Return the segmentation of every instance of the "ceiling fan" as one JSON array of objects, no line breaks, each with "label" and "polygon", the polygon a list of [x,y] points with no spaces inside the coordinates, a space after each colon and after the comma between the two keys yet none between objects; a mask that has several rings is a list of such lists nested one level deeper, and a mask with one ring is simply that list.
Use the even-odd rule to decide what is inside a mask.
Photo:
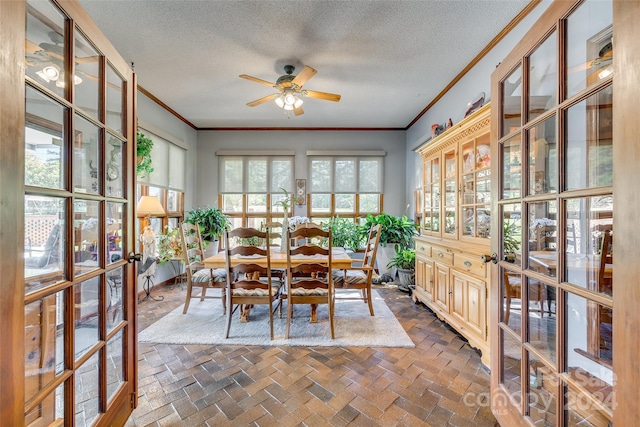
[{"label": "ceiling fan", "polygon": [[[47,82],[52,81],[56,82],[61,85],[64,81],[64,48],[62,35],[55,32],[50,32],[49,35],[52,43],[44,42],[39,44],[27,39],[25,41],[25,65],[28,67],[36,67],[40,70],[35,73]],[[75,57],[74,61],[77,67],[86,64],[98,62],[98,56],[90,56],[88,57]],[[98,78],[85,72],[78,68],[76,68],[74,78],[74,83],[78,84],[83,81],[78,75],[97,81]]]},{"label": "ceiling fan", "polygon": [[287,111],[293,111],[296,116],[303,114],[302,103],[301,97],[306,97],[337,102],[341,99],[341,95],[304,89],[303,85],[318,72],[309,66],[304,66],[301,72],[296,75],[293,75],[295,67],[291,65],[284,65],[285,74],[279,77],[274,84],[262,79],[243,74],[239,77],[262,84],[267,85],[279,91],[246,104],[252,107],[274,100],[277,105]]}]

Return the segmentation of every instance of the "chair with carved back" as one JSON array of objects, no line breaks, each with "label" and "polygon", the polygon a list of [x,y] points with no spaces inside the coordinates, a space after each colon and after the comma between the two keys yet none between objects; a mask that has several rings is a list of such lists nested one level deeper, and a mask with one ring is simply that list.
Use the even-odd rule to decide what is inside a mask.
[{"label": "chair with carved back", "polygon": [[[180,226],[180,234],[183,251],[182,252],[187,282],[187,288],[185,305],[183,310],[183,314],[187,313],[192,298],[200,298],[201,302],[206,298],[210,298],[221,299],[224,314],[226,310],[225,285],[225,279],[226,273],[224,269],[205,269],[203,263],[204,257],[204,247],[198,224],[191,224],[184,221]],[[220,296],[214,295],[206,295],[207,288],[215,288],[220,289]],[[193,295],[193,287],[200,287],[201,291],[200,295]]]},{"label": "chair with carved back", "polygon": [[[355,260],[350,270],[342,270],[336,269],[332,271],[335,290],[335,299],[358,300],[363,300],[364,303],[368,303],[370,315],[374,316],[373,306],[371,296],[373,275],[377,251],[381,233],[381,224],[371,226],[369,233],[362,260]],[[345,293],[340,290],[351,290],[355,289],[361,291],[361,296],[339,296]]]},{"label": "chair with carved back", "polygon": [[[317,227],[300,227],[292,232],[287,244],[287,323],[285,336],[288,340],[293,314],[293,306],[299,304],[311,304],[311,323],[317,323],[317,304],[327,304],[331,335],[332,340],[335,336],[333,316],[334,312],[334,291],[331,271],[332,261],[331,231],[325,231]],[[319,257],[326,257],[327,261],[322,263],[299,261],[308,258]],[[299,246],[291,247],[291,240],[307,242]],[[326,242],[326,247],[312,242]]]},{"label": "chair with carved back", "polygon": [[[264,232],[251,228],[237,228],[233,230],[225,232],[226,270],[227,285],[226,289],[228,310],[225,334],[225,338],[229,337],[230,330],[233,313],[239,309],[241,322],[249,322],[249,309],[255,305],[268,305],[270,329],[270,338],[274,339],[273,313],[281,303],[280,296],[282,287],[279,281],[272,281],[271,258],[268,246],[262,247],[250,244],[241,244],[233,245],[231,239],[235,239],[239,242],[250,242],[257,240],[265,242],[269,241],[270,236],[268,230]],[[266,257],[266,267],[255,264],[250,260],[256,257]],[[235,259],[241,259],[241,262],[235,262]]]}]

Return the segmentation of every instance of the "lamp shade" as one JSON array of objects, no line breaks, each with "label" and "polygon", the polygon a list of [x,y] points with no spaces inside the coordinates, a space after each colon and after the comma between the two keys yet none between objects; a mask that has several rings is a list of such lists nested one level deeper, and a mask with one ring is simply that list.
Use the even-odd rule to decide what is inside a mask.
[{"label": "lamp shade", "polygon": [[156,196],[142,196],[138,202],[136,209],[138,217],[162,216],[166,214],[160,202]]}]

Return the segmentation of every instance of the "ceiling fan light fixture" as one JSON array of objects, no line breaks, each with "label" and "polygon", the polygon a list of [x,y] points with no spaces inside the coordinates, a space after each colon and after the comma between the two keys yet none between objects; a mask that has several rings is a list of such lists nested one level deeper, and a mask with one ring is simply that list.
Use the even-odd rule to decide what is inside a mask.
[{"label": "ceiling fan light fixture", "polygon": [[276,105],[280,108],[284,108],[285,104],[284,101],[284,97],[285,96],[281,95],[277,97],[276,96],[275,101]]},{"label": "ceiling fan light fixture", "polygon": [[296,100],[294,104],[294,108],[300,108],[303,103],[303,100],[299,98],[296,97]]},{"label": "ceiling fan light fixture", "polygon": [[[60,88],[64,88],[66,83],[65,82],[65,73],[61,72],[59,77],[56,82],[56,86]],[[79,76],[75,75],[73,76],[74,84],[74,85],[78,85],[78,84],[82,83],[82,79]]]},{"label": "ceiling fan light fixture", "polygon": [[284,101],[285,105],[291,106],[294,105],[297,99],[297,98],[293,92],[287,91],[284,95]]},{"label": "ceiling fan light fixture", "polygon": [[35,73],[40,77],[48,83],[50,81],[57,81],[60,75],[60,70],[58,66],[54,64],[45,66],[42,70]]}]

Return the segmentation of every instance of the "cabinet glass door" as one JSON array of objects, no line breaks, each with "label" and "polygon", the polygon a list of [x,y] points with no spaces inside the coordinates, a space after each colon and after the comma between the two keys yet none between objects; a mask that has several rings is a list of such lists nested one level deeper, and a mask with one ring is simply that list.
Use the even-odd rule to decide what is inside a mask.
[{"label": "cabinet glass door", "polygon": [[423,233],[429,235],[440,235],[440,157],[435,157],[424,162],[424,212]]},{"label": "cabinet glass door", "polygon": [[458,189],[457,186],[457,170],[456,166],[457,158],[457,154],[456,150],[450,150],[444,153],[444,162],[445,168],[444,172],[443,185],[445,194],[444,197],[444,228],[443,233],[447,236],[453,237],[457,234],[456,221],[456,213]]},{"label": "cabinet glass door", "polygon": [[491,176],[490,138],[488,133],[463,144],[461,148],[461,177],[462,181],[461,190],[462,194],[461,203],[462,220],[461,233],[464,237],[488,239],[490,236],[491,208],[491,194],[490,190]]}]

